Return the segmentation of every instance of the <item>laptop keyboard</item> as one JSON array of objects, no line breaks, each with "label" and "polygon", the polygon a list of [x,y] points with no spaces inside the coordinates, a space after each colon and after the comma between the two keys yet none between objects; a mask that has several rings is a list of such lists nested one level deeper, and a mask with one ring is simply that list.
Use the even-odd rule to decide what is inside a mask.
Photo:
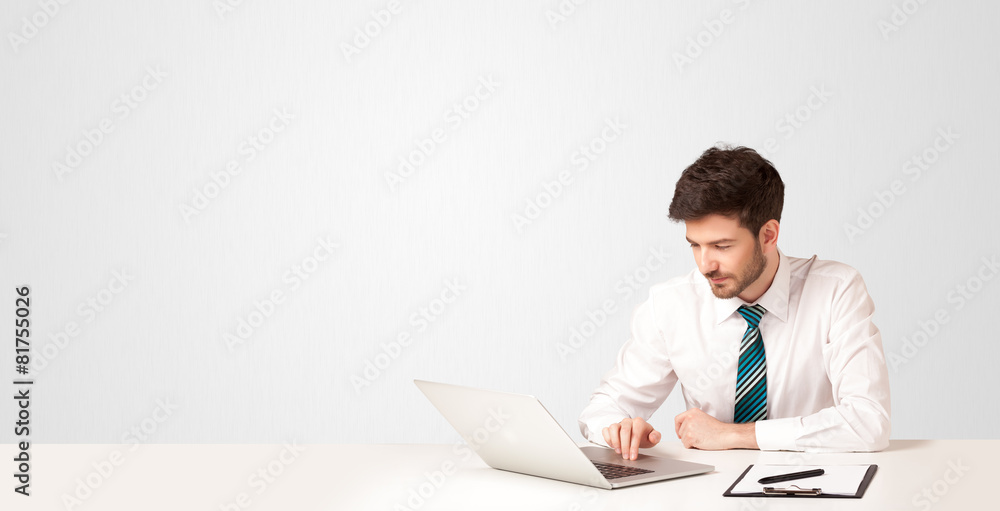
[{"label": "laptop keyboard", "polygon": [[591,460],[605,478],[609,480],[653,472],[652,470],[643,469],[634,467],[598,462]]}]

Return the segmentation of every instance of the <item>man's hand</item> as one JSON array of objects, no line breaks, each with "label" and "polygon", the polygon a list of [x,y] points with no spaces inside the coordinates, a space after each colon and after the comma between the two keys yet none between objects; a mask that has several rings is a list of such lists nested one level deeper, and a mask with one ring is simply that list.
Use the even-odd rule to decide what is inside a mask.
[{"label": "man's hand", "polygon": [[619,423],[603,428],[602,432],[605,440],[610,446],[614,448],[616,453],[622,454],[623,459],[637,460],[638,448],[647,448],[655,446],[662,438],[661,433],[657,431],[647,422],[641,418],[630,419],[626,418]]},{"label": "man's hand", "polygon": [[695,448],[705,450],[720,450],[737,448],[758,449],[756,439],[754,423],[740,424],[725,424],[697,408],[692,408],[680,414],[675,419],[675,431],[685,448]]}]

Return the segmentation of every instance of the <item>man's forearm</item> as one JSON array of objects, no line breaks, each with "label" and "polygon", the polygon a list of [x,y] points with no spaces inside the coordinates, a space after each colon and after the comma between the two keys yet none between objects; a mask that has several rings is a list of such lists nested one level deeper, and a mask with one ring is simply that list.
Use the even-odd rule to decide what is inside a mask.
[{"label": "man's forearm", "polygon": [[755,423],[747,423],[743,424],[734,424],[730,425],[731,429],[729,434],[730,438],[727,443],[730,449],[759,449],[756,439],[756,428]]},{"label": "man's forearm", "polygon": [[756,438],[756,423],[736,424],[722,422],[697,408],[692,408],[675,417],[675,432],[685,447],[706,450],[746,449],[758,449],[758,444]]}]

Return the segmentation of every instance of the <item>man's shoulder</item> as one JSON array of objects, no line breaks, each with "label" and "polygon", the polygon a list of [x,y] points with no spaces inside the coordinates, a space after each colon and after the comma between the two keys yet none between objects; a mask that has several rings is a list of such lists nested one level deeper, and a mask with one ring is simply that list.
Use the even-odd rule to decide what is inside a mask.
[{"label": "man's shoulder", "polygon": [[649,295],[651,299],[664,300],[687,300],[700,298],[704,291],[709,289],[703,277],[696,268],[684,274],[671,278],[666,281],[655,284],[650,287]]},{"label": "man's shoulder", "polygon": [[788,263],[791,278],[801,280],[829,280],[844,283],[848,283],[860,278],[860,271],[845,263],[833,260],[820,259],[815,255],[808,258],[803,258],[784,256]]}]

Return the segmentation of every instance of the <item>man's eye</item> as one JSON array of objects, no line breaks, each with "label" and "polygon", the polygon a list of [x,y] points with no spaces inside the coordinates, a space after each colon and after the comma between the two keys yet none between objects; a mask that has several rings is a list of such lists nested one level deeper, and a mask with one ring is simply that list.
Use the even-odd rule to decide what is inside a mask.
[{"label": "man's eye", "polygon": [[727,246],[717,245],[717,248],[720,250],[726,250],[730,248],[730,246]]}]

